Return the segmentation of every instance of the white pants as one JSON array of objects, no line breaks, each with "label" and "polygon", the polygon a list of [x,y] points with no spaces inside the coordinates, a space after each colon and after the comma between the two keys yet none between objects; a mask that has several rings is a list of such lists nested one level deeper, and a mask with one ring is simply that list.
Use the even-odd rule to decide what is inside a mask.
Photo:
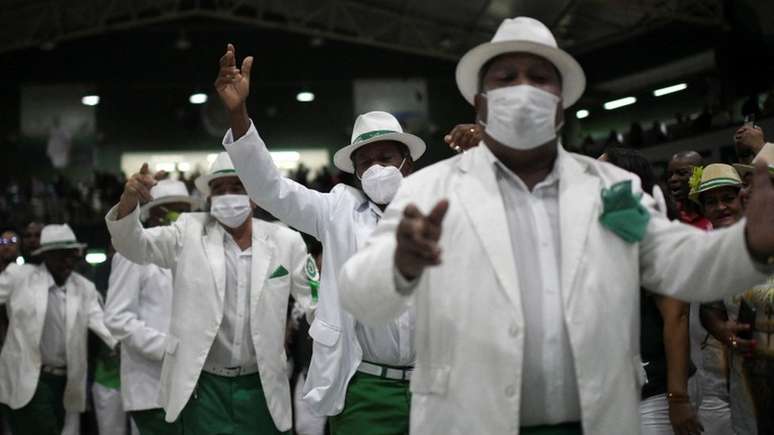
[{"label": "white pants", "polygon": [[81,413],[75,412],[66,412],[64,425],[61,434],[64,435],[80,435],[80,423]]},{"label": "white pants", "polygon": [[97,422],[98,430],[100,435],[126,435],[127,421],[127,416],[123,408],[120,390],[108,388],[95,382],[92,387],[94,406]]},{"label": "white pants", "polygon": [[295,387],[293,396],[295,411],[294,415],[295,425],[295,435],[323,435],[326,421],[326,417],[317,416],[313,414],[306,403],[302,400],[305,377],[302,372],[298,377]]},{"label": "white pants", "polygon": [[673,429],[669,417],[669,405],[665,395],[659,394],[648,398],[640,402],[641,429],[641,435],[674,435]]}]

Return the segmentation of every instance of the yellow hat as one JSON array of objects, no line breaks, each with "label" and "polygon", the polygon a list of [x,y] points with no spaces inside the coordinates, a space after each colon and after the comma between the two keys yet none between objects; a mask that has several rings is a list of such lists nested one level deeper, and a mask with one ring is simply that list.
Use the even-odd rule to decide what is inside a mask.
[{"label": "yellow hat", "polygon": [[727,164],[711,164],[701,169],[697,168],[691,178],[691,190],[689,196],[693,201],[698,202],[700,193],[717,188],[729,186],[741,188],[742,184],[740,176],[732,166]]},{"label": "yellow hat", "polygon": [[734,167],[743,178],[746,174],[754,171],[754,166],[758,161],[762,161],[768,164],[769,174],[774,177],[774,143],[766,143],[755,157],[752,165],[740,164],[733,164]]}]

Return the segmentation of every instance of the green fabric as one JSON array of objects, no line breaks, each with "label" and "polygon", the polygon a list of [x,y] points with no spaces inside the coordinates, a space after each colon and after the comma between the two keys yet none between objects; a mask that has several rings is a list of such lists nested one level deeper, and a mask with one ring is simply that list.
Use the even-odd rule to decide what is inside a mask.
[{"label": "green fabric", "polygon": [[376,130],[368,132],[359,135],[352,143],[358,143],[370,139],[374,137],[383,135],[387,134],[398,133],[397,131],[389,130]]},{"label": "green fabric", "polygon": [[626,180],[615,184],[608,189],[603,189],[601,194],[604,208],[600,220],[603,225],[627,242],[632,243],[640,241],[644,237],[650,218],[650,214],[640,201],[640,195],[633,195],[630,180]]},{"label": "green fabric", "polygon": [[290,274],[284,266],[280,265],[269,277],[269,279],[280,277]]},{"label": "green fabric", "polygon": [[66,376],[58,376],[41,372],[36,390],[30,402],[20,409],[14,410],[8,408],[9,418],[13,433],[20,435],[26,434],[45,435],[60,435],[64,425],[65,413],[63,401],[64,392],[67,380]]},{"label": "green fabric", "polygon": [[120,361],[119,356],[102,353],[96,360],[95,364],[94,381],[95,382],[107,388],[114,389],[120,389]]},{"label": "green fabric", "polygon": [[140,435],[183,435],[182,426],[177,422],[168,424],[165,420],[165,412],[162,408],[138,411],[131,411],[130,416],[139,430]]},{"label": "green fabric", "polygon": [[349,384],[347,392],[343,411],[338,415],[334,416],[329,419],[331,435],[404,435],[409,433],[409,415],[411,398],[408,381],[386,379],[377,376],[356,372]]},{"label": "green fabric", "polygon": [[254,374],[229,378],[202,372],[193,394],[181,414],[180,421],[184,435],[273,435],[287,433],[278,430],[274,424],[266,403],[259,374]]},{"label": "green fabric", "polygon": [[523,427],[519,430],[521,435],[582,435],[583,433],[580,423],[564,423],[566,424],[537,426],[529,427]]},{"label": "green fabric", "polygon": [[313,256],[308,254],[306,263],[305,270],[310,288],[312,298],[312,302],[315,303],[318,301],[319,281],[320,276],[316,264],[315,260]]}]

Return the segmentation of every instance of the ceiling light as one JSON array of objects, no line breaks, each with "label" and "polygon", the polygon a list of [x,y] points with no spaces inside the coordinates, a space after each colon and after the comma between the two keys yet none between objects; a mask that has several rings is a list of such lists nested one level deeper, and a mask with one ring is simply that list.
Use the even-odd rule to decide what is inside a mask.
[{"label": "ceiling light", "polygon": [[578,119],[583,119],[588,117],[590,113],[588,110],[582,109],[584,110],[578,110],[576,113],[577,120]]},{"label": "ceiling light", "polygon": [[656,97],[659,97],[665,95],[681,91],[687,88],[687,83],[680,83],[674,85],[654,90],[652,94]]},{"label": "ceiling light", "polygon": [[296,97],[297,101],[300,102],[310,102],[314,101],[315,97],[315,95],[311,92],[299,92]]},{"label": "ceiling light", "polygon": [[83,97],[82,97],[81,101],[83,105],[90,106],[95,106],[99,104],[100,98],[98,95],[88,95]]},{"label": "ceiling light", "polygon": [[207,94],[201,93],[194,93],[196,94],[192,94],[189,98],[189,102],[192,104],[202,104],[207,102],[208,98]]},{"label": "ceiling light", "polygon": [[614,100],[604,103],[603,107],[606,110],[613,110],[622,107],[630,105],[636,103],[637,99],[634,97],[626,97],[620,99]]}]

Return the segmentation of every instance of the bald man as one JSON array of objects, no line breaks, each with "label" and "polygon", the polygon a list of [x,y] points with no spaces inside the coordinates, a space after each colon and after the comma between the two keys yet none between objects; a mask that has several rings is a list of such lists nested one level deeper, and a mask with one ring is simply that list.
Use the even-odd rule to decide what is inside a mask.
[{"label": "bald man", "polygon": [[701,229],[706,230],[712,229],[711,222],[702,216],[698,205],[689,200],[688,195],[690,188],[689,183],[694,167],[701,167],[703,163],[701,155],[695,151],[683,151],[674,155],[670,161],[667,168],[667,180],[668,186],[679,212],[679,219],[683,222]]}]

